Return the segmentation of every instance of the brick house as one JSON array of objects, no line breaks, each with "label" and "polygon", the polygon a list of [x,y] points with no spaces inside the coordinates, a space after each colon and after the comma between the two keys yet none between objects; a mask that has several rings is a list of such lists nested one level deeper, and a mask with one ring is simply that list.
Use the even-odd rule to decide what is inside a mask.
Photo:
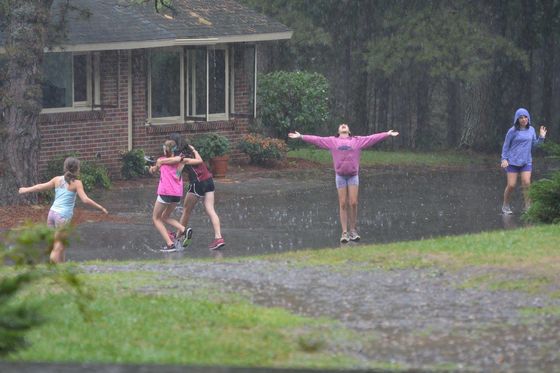
[{"label": "brick house", "polygon": [[[155,11],[153,1],[138,5],[116,0],[73,0],[72,5],[89,11],[88,18],[72,13],[68,16],[67,39],[59,46],[45,53],[43,96],[43,108],[39,120],[41,147],[39,164],[42,171],[52,157],[70,152],[78,152],[82,160],[93,160],[106,166],[113,177],[119,177],[121,164],[120,152],[140,148],[151,154],[160,154],[162,141],[173,131],[189,136],[206,132],[219,132],[225,135],[235,144],[248,127],[255,114],[257,50],[259,44],[276,40],[289,39],[292,33],[287,27],[231,0],[173,0],[173,11],[165,10],[159,13]],[[55,0],[52,11],[56,12],[63,0]],[[233,146],[233,158],[240,158]]]}]

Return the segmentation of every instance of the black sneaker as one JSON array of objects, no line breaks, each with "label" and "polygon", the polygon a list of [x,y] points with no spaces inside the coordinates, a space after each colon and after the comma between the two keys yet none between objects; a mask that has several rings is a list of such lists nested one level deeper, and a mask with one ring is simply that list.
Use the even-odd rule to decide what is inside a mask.
[{"label": "black sneaker", "polygon": [[160,250],[160,252],[166,252],[164,253],[174,252],[178,251],[178,250],[175,243],[174,243],[170,245],[164,245]]}]

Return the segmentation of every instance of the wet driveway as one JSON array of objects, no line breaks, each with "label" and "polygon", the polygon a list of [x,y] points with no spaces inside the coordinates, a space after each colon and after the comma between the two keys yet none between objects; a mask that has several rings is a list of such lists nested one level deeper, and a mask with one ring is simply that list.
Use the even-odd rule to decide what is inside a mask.
[{"label": "wet driveway", "polygon": [[[129,189],[113,189],[93,196],[111,211],[127,220],[123,223],[107,222],[84,224],[78,228],[79,240],[73,242],[67,253],[68,260],[78,261],[98,259],[128,260],[184,257],[241,256],[273,253],[308,248],[339,247],[340,229],[338,219],[338,204],[332,171],[328,169],[319,170],[270,172],[264,175],[233,175],[230,179],[216,180],[216,208],[221,220],[222,232],[226,242],[225,248],[217,253],[208,251],[207,245],[214,238],[211,226],[201,204],[196,207],[190,225],[194,231],[193,243],[185,252],[165,254],[156,251],[164,244],[150,221],[157,180],[149,179],[140,187]],[[360,173],[359,223],[358,228],[362,238],[359,244],[373,244],[510,228],[520,225],[521,196],[520,189],[515,192],[513,206],[515,214],[505,219],[499,212],[505,180],[501,170],[451,170],[418,171],[365,169]]]}]

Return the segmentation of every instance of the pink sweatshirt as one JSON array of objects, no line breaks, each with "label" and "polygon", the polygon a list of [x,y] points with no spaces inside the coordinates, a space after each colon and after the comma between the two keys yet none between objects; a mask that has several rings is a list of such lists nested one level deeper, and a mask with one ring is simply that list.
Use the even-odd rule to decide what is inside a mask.
[{"label": "pink sweatshirt", "polygon": [[157,191],[157,195],[177,196],[181,197],[183,193],[183,182],[180,172],[178,175],[177,170],[179,164],[172,165],[161,165],[160,170],[160,179]]},{"label": "pink sweatshirt", "polygon": [[342,138],[333,136],[327,137],[322,137],[310,135],[302,135],[301,139],[306,142],[313,144],[321,148],[330,150],[333,158],[333,162],[336,174],[342,176],[353,176],[358,174],[361,153],[361,149],[371,146],[389,137],[388,132],[383,132],[367,136],[351,136],[346,138]]}]

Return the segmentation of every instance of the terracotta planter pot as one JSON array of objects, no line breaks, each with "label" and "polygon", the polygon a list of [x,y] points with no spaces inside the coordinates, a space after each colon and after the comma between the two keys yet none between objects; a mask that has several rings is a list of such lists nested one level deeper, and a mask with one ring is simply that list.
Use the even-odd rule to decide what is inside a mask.
[{"label": "terracotta planter pot", "polygon": [[211,158],[210,160],[210,164],[213,176],[216,178],[224,178],[226,175],[228,167],[229,155],[224,155],[226,156],[222,156]]}]

